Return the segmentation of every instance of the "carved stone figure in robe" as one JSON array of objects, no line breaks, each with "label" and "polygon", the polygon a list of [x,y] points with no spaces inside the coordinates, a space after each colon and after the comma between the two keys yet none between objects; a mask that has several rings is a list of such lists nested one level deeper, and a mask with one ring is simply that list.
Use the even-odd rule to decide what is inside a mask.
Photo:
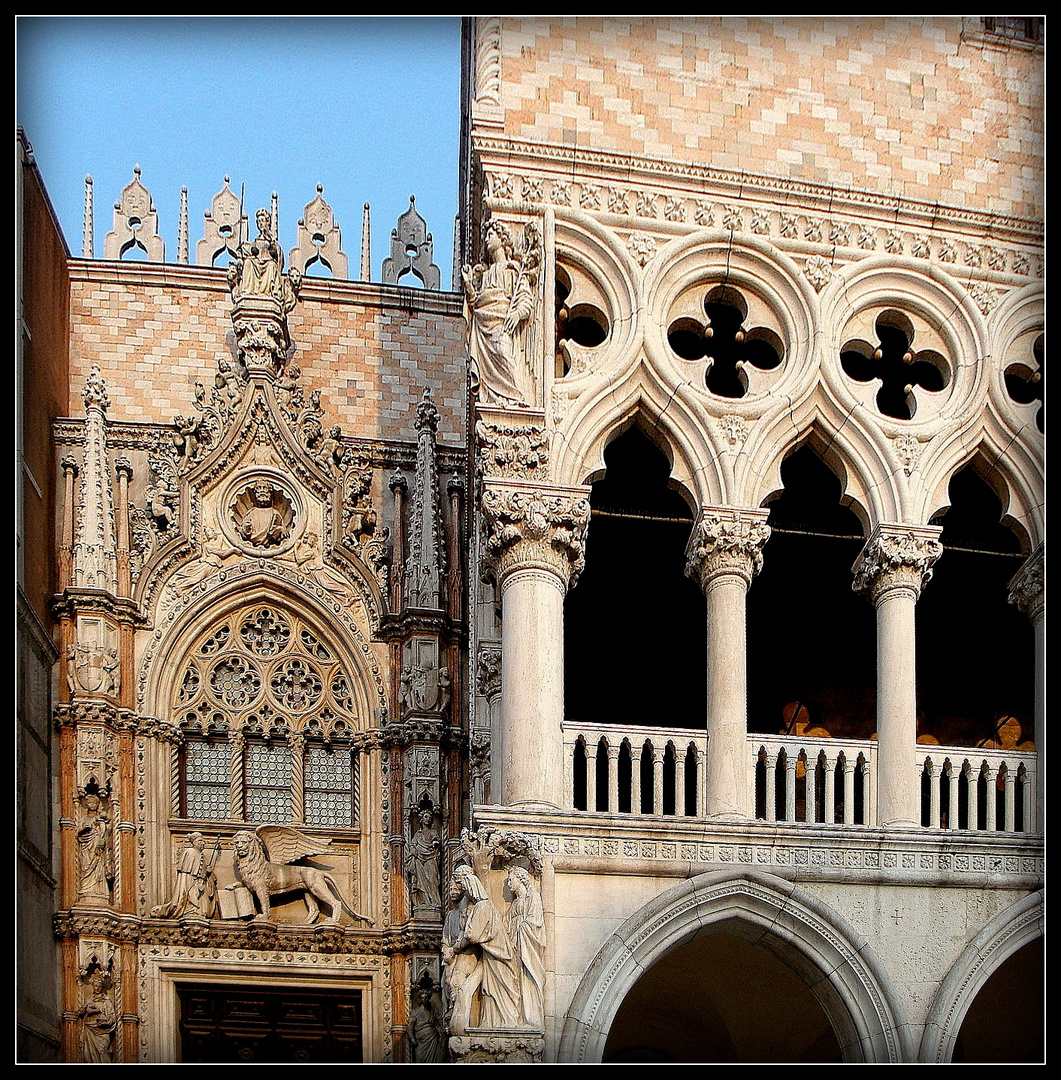
[{"label": "carved stone figure in robe", "polygon": [[104,906],[111,902],[111,883],[114,877],[110,819],[99,795],[89,792],[82,796],[83,817],[77,835],[80,872],[78,890],[78,900]]},{"label": "carved stone figure in robe", "polygon": [[445,1047],[440,1020],[435,1007],[432,990],[429,986],[417,986],[414,991],[414,1001],[407,1030],[409,1061],[417,1063],[437,1063],[445,1060]]},{"label": "carved stone figure in robe", "polygon": [[229,279],[234,299],[250,296],[268,296],[280,301],[285,312],[293,308],[296,300],[297,278],[294,289],[283,273],[284,258],[282,250],[272,234],[271,216],[267,210],[259,209],[256,215],[258,234],[255,239],[240,245],[237,255],[229,270]]},{"label": "carved stone figure in robe", "polygon": [[522,331],[533,310],[540,252],[534,241],[537,235],[532,225],[527,225],[529,242],[521,263],[513,259],[513,245],[507,229],[499,222],[489,221],[485,228],[486,264],[462,267],[462,277],[466,299],[466,315],[469,331],[469,350],[477,379],[480,402],[495,404],[532,404],[534,400],[534,379],[525,353]]},{"label": "carved stone figure in robe", "polygon": [[274,492],[272,486],[266,481],[260,481],[254,484],[251,495],[254,504],[246,510],[239,524],[239,535],[255,547],[264,547],[280,543],[286,538],[288,530],[283,516],[274,504]]},{"label": "carved stone figure in robe", "polygon": [[213,870],[217,852],[211,857],[205,852],[205,840],[201,833],[195,832],[190,834],[177,866],[174,890],[168,903],[154,908],[151,913],[153,917],[170,918],[181,918],[188,914],[197,915],[208,919],[214,916],[216,900],[216,881]]},{"label": "carved stone figure in robe", "polygon": [[440,877],[439,862],[441,843],[438,831],[434,824],[434,814],[430,808],[424,808],[418,815],[419,825],[409,842],[407,868],[410,895],[414,914],[423,910],[437,917],[440,901]]},{"label": "carved stone figure in robe", "polygon": [[113,1059],[113,1036],[117,1026],[114,1006],[106,987],[106,974],[97,970],[89,979],[93,997],[80,1010],[81,1027],[80,1038],[81,1060],[86,1063],[111,1063]]},{"label": "carved stone figure in robe", "polygon": [[519,1026],[518,974],[514,962],[513,948],[502,919],[488,896],[482,883],[468,865],[456,868],[451,884],[451,898],[457,897],[460,914],[451,937],[449,919],[443,933],[443,959],[447,967],[453,1011],[450,1021],[450,1032],[454,1035],[464,1035],[471,1022],[472,1006],[477,989],[480,994],[480,1007],[477,1028],[514,1028]]},{"label": "carved stone figure in robe", "polygon": [[514,899],[505,917],[505,923],[519,963],[519,978],[521,1025],[544,1031],[545,937],[545,922],[542,902],[527,871],[521,867],[511,867],[506,883]]}]

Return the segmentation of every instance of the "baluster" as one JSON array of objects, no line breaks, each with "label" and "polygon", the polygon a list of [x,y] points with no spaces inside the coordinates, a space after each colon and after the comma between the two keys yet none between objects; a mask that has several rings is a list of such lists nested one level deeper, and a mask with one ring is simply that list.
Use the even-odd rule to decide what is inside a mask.
[{"label": "baluster", "polygon": [[989,763],[984,775],[984,780],[986,784],[985,813],[985,831],[996,831],[997,797],[997,772]]},{"label": "baluster", "polygon": [[680,752],[675,748],[675,815],[681,817],[687,816],[686,795],[686,768],[687,752]]},{"label": "baluster", "polygon": [[929,775],[929,819],[928,824],[930,828],[939,828],[941,824],[940,817],[940,790],[943,777],[936,775],[934,765],[926,760],[924,767]]},{"label": "baluster", "polygon": [[630,746],[631,776],[630,809],[632,814],[641,814],[641,765],[642,745],[636,748],[632,745]]},{"label": "baluster", "polygon": [[1015,803],[1015,775],[1012,769],[1007,764],[1004,779],[1004,805],[1003,809],[1004,817],[1002,827],[1004,831],[1011,832],[1016,830]]},{"label": "baluster", "polygon": [[816,820],[815,812],[818,792],[817,787],[817,771],[818,757],[811,758],[808,753],[805,758],[806,768],[806,792],[804,821],[809,824],[815,824]]},{"label": "baluster", "polygon": [[843,821],[845,825],[852,825],[854,821],[854,779],[855,763],[845,753],[843,765]]},{"label": "baluster", "polygon": [[948,829],[959,829],[959,789],[960,771],[951,763],[948,767],[947,775],[949,786],[949,793],[950,799],[949,804]]},{"label": "baluster", "polygon": [[1038,824],[1036,817],[1036,800],[1037,793],[1033,785],[1033,776],[1029,769],[1020,778],[1023,787],[1022,796],[1024,832],[1031,834],[1037,832]]},{"label": "baluster", "polygon": [[776,820],[776,784],[775,780],[776,758],[772,750],[766,749],[764,753],[765,775],[765,785],[764,814],[765,820],[772,822]]},{"label": "baluster", "polygon": [[695,753],[694,766],[696,773],[696,816],[702,819],[706,817],[706,777],[705,756],[698,751]]},{"label": "baluster", "polygon": [[978,824],[977,819],[977,779],[974,775],[970,764],[966,761],[963,767],[967,780],[966,791],[966,801],[967,829],[976,830]]},{"label": "baluster", "polygon": [[653,815],[662,817],[663,809],[663,765],[664,751],[652,745],[653,793]]},{"label": "baluster", "polygon": [[591,812],[597,809],[596,783],[597,777],[597,754],[599,750],[599,744],[593,745],[592,753],[588,741],[585,745],[586,761],[586,809]]},{"label": "baluster", "polygon": [[608,808],[610,813],[617,814],[619,809],[618,786],[618,762],[620,747],[608,745],[607,749],[608,763]]},{"label": "baluster", "polygon": [[836,758],[830,759],[828,755],[824,755],[823,767],[824,779],[823,810],[823,823],[830,824],[835,824],[835,774]]},{"label": "baluster", "polygon": [[786,773],[785,780],[786,784],[785,799],[785,820],[789,822],[795,822],[796,816],[796,778],[798,759],[798,755],[787,754],[786,759]]}]

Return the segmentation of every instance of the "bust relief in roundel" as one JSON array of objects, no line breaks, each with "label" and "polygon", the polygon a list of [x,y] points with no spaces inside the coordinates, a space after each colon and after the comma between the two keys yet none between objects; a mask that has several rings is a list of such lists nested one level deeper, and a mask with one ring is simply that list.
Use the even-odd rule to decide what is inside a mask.
[{"label": "bust relief in roundel", "polygon": [[225,529],[236,546],[247,554],[259,556],[272,556],[285,552],[293,543],[301,509],[296,498],[283,483],[271,476],[259,474],[251,477],[244,477],[231,488],[226,500]]}]

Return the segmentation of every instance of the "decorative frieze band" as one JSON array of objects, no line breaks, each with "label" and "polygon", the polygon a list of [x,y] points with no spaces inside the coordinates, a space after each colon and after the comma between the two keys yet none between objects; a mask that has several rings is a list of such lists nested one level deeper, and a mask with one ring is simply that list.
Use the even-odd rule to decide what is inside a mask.
[{"label": "decorative frieze band", "polygon": [[549,443],[544,421],[544,414],[536,411],[525,419],[521,416],[516,419],[511,411],[491,410],[478,407],[475,429],[477,456],[482,475],[488,479],[499,478],[541,481],[548,477]]},{"label": "decorative frieze band", "polygon": [[499,583],[516,569],[538,568],[550,571],[569,587],[574,585],[585,563],[584,543],[590,517],[589,488],[528,488],[521,485],[496,481],[485,485],[482,496],[482,507],[487,527],[486,556],[496,571]]},{"label": "decorative frieze band", "polygon": [[761,568],[763,560],[762,549],[771,534],[766,522],[769,511],[759,510],[704,506],[692,531],[686,550],[686,573],[704,588],[718,575],[736,575],[743,579],[747,587]]},{"label": "decorative frieze band", "polygon": [[853,587],[856,592],[867,591],[875,604],[886,594],[895,589],[911,590],[916,601],[922,589],[930,581],[933,566],[943,552],[939,538],[941,527],[878,524],[853,567]]}]

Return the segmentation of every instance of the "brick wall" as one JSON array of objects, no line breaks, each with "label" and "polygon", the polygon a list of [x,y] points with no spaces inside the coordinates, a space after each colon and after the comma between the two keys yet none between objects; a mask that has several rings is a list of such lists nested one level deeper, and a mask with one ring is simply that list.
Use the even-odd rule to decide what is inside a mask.
[{"label": "brick wall", "polygon": [[[345,434],[369,438],[414,439],[415,405],[429,384],[441,415],[439,441],[457,446],[464,443],[465,333],[460,300],[456,295],[350,282],[305,280],[301,300],[288,319],[305,389],[319,389],[327,421],[341,423]],[[98,362],[107,380],[112,421],[170,423],[175,415],[194,413],[194,381],[211,385],[219,356],[232,354],[230,301],[222,270],[164,264],[84,262],[71,262],[71,374],[68,416],[83,415],[80,391],[91,365]]]},{"label": "brick wall", "polygon": [[1040,49],[991,41],[979,33],[979,19],[622,19],[503,19],[501,75],[505,133],[513,137],[789,178],[1035,218],[1043,215],[1043,54]]}]

